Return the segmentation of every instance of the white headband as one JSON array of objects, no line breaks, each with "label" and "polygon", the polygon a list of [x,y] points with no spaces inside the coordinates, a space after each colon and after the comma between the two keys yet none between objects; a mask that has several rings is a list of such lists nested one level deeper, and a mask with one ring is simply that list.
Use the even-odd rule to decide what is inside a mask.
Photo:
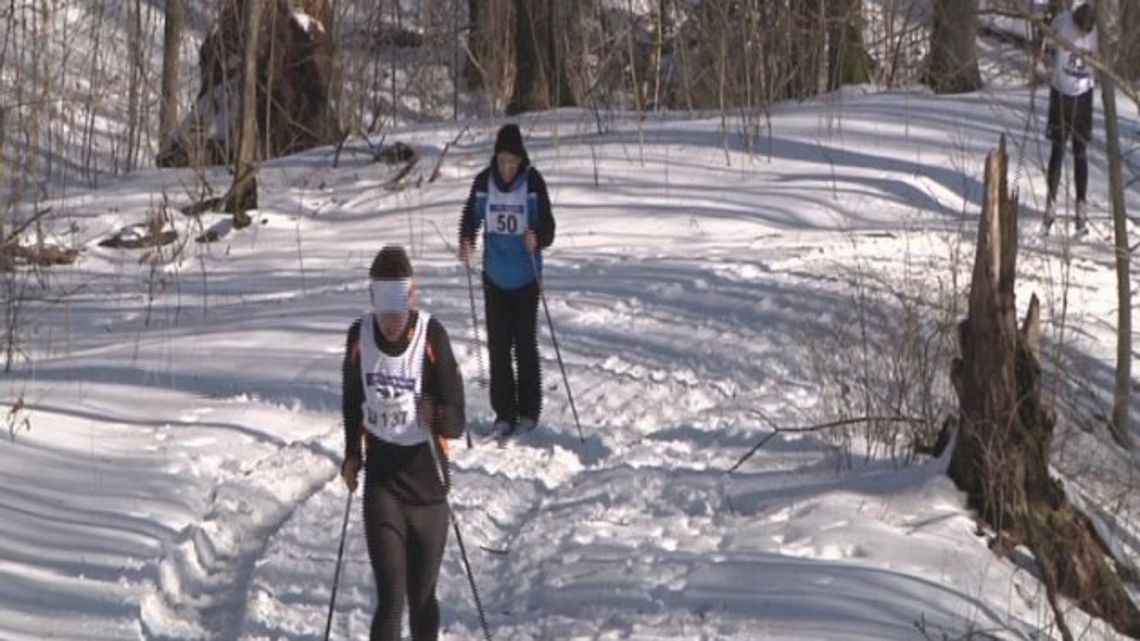
[{"label": "white headband", "polygon": [[379,313],[408,311],[409,307],[411,288],[412,284],[410,277],[396,280],[374,280],[370,282],[370,290],[372,305],[375,312]]}]

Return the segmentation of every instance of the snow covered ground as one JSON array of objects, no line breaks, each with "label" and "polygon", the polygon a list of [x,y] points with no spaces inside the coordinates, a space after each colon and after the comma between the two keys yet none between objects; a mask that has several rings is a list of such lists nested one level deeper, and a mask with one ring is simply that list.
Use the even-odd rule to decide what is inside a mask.
[{"label": "snow covered ground", "polygon": [[[1102,146],[1092,153],[1093,235],[1072,245],[1062,232],[1041,240],[1044,91],[1026,133],[1031,91],[1012,87],[956,97],[845,91],[842,96],[777,107],[751,153],[736,129],[722,133],[719,116],[651,116],[642,123],[615,113],[600,134],[593,113],[570,110],[521,118],[532,156],[550,184],[559,233],[548,259],[546,294],[586,439],[579,441],[548,333],[542,336],[547,403],[541,430],[511,447],[454,447],[455,488],[451,498],[495,639],[830,639],[1055,638],[1051,615],[1030,564],[995,558],[938,460],[901,467],[882,457],[839,466],[830,443],[815,435],[780,434],[730,476],[725,471],[775,425],[804,425],[825,416],[810,347],[855,319],[850,272],[868,267],[891,283],[967,283],[985,153],[1006,133],[1025,203],[1019,304],[1041,295],[1050,341],[1061,342],[1066,425],[1056,467],[1081,473],[1080,490],[1101,508],[1123,557],[1140,553],[1139,461],[1115,449],[1094,417],[1110,408],[1116,298]],[[145,220],[167,194],[173,205],[185,205],[192,172],[146,171],[53,203],[85,250],[78,265],[56,273],[52,288],[78,288],[63,304],[30,306],[22,345],[29,359],[0,379],[0,412],[15,428],[0,444],[0,639],[322,639],[347,492],[340,482],[339,370],[345,329],[366,306],[366,267],[382,243],[409,245],[426,307],[448,328],[465,374],[472,422],[491,419],[471,322],[466,278],[450,247],[470,179],[487,160],[496,122],[408,127],[388,134],[420,150],[421,186],[387,191],[391,169],[348,153],[334,170],[329,149],[274,161],[262,168],[256,226],[157,260],[95,244],[121,226]],[[334,639],[365,638],[374,595],[357,504],[353,505],[333,631]],[[476,611],[453,538],[444,559],[440,589],[446,639],[481,639]],[[1101,623],[1069,612],[1083,639],[1119,639]],[[180,234],[192,235],[221,218],[195,221],[174,214]],[[466,127],[433,183],[426,180],[442,149]],[[1136,110],[1126,107],[1127,133],[1140,127]],[[206,176],[224,190],[226,174]],[[868,330],[889,337],[889,323]]]}]

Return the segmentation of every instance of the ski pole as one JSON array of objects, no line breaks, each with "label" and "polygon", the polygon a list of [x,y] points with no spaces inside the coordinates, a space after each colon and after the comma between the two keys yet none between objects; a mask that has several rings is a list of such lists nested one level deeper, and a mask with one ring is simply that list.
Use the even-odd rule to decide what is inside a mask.
[{"label": "ski pole", "polygon": [[550,331],[557,358],[573,415],[578,433],[580,438],[580,442],[585,443],[584,438],[575,404],[558,343],[554,326],[545,295],[542,279],[538,269],[534,252],[528,252],[537,281],[541,300]]},{"label": "ski pole", "polygon": [[[463,260],[465,269],[469,293],[469,297],[472,322],[472,326],[476,347],[477,360],[479,365],[480,383],[484,385],[486,380],[485,371],[483,365],[481,341],[479,335],[478,323],[476,312],[472,273],[471,268],[467,260]],[[473,448],[470,432],[465,430],[466,442],[469,450]]]},{"label": "ski pole", "polygon": [[328,641],[330,634],[339,580],[348,524],[351,511],[352,502],[355,490],[350,490],[347,500],[340,538],[339,547],[334,575],[329,608],[324,635],[324,640]]},{"label": "ski pole", "polygon": [[[467,280],[472,321],[472,326],[476,347],[477,360],[479,368],[479,385],[485,388],[487,384],[487,377],[483,359],[481,341],[479,333],[472,274],[473,270],[467,260],[463,260],[462,255],[455,250],[434,221],[431,221],[437,234],[443,242],[448,252],[452,253],[461,259],[465,266]],[[473,448],[472,439],[468,431],[465,438],[469,449]]]},{"label": "ski pole", "polygon": [[[480,379],[479,383],[481,387],[486,388],[488,384],[488,380],[484,363],[478,321],[476,313],[475,297],[472,274],[472,268],[468,262],[464,260],[468,286],[470,306],[472,321],[472,325],[476,346],[476,350]],[[472,446],[472,439],[469,431],[466,431],[466,440],[470,450]]]},{"label": "ski pole", "polygon": [[477,588],[465,546],[458,524],[456,516],[451,506],[450,500],[446,495],[450,488],[447,474],[444,470],[441,456],[433,433],[429,433],[428,440],[429,446],[440,481],[445,491],[445,503],[460,552],[469,584],[476,606],[480,622],[486,641],[493,641],[486,619],[483,606]]}]

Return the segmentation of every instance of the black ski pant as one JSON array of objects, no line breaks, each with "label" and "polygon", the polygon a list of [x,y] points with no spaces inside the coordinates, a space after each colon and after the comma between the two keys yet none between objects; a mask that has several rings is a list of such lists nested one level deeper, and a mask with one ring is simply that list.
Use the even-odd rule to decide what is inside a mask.
[{"label": "black ski pant", "polygon": [[435,594],[436,584],[447,536],[448,516],[447,504],[411,505],[399,501],[379,482],[368,482],[366,476],[363,503],[366,541],[377,588],[377,604],[371,626],[370,641],[399,641],[404,601],[408,604],[412,641],[437,641],[440,622],[438,603]]},{"label": "black ski pant", "polygon": [[1076,97],[1066,96],[1054,89],[1051,90],[1047,129],[1048,137],[1052,143],[1047,173],[1047,202],[1055,202],[1057,195],[1065,151],[1066,143],[1071,140],[1074,163],[1074,178],[1077,202],[1085,202],[1087,193],[1088,177],[1087,144],[1091,138],[1092,122],[1092,105],[1093,91],[1090,90]]},{"label": "black ski pant", "polygon": [[484,284],[490,369],[490,400],[497,420],[505,420],[514,425],[522,418],[538,419],[542,408],[541,370],[537,344],[537,316],[539,293],[537,281],[516,289],[502,289],[485,278]]}]

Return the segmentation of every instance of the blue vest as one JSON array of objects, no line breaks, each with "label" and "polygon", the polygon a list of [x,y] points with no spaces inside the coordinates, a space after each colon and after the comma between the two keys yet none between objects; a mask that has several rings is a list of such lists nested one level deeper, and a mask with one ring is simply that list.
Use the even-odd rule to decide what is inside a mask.
[{"label": "blue vest", "polygon": [[488,175],[487,192],[477,194],[475,210],[478,221],[482,223],[484,240],[483,266],[486,276],[497,286],[504,289],[517,289],[536,281],[536,268],[541,275],[542,263],[541,253],[534,255],[533,262],[526,249],[524,235],[526,231],[536,229],[538,224],[537,196],[528,190],[529,168],[519,174],[506,190],[499,190],[493,175]]}]

